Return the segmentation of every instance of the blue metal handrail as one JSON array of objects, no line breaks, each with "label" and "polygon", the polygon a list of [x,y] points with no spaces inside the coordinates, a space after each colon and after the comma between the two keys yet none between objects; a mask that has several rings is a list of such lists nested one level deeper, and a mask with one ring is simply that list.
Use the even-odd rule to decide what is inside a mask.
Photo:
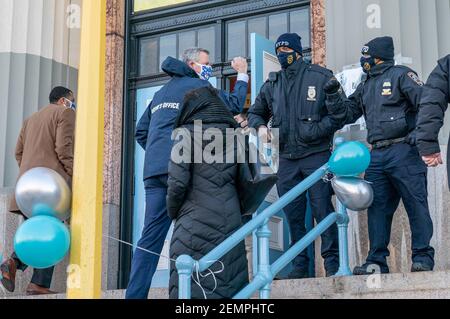
[{"label": "blue metal handrail", "polygon": [[242,227],[201,259],[197,261],[187,255],[178,256],[176,263],[179,277],[179,299],[191,299],[191,277],[195,268],[199,272],[205,271],[253,232],[257,229],[257,247],[252,248],[258,250],[258,266],[257,273],[251,282],[233,298],[238,299],[250,298],[258,289],[261,300],[270,298],[271,284],[274,277],[298,255],[312,243],[324,232],[336,222],[338,226],[339,246],[339,257],[340,267],[336,276],[347,276],[351,275],[349,264],[347,231],[349,220],[346,209],[341,203],[337,203],[337,212],[329,215],[303,238],[282,255],[276,262],[270,265],[269,254],[269,241],[271,234],[268,224],[269,219],[279,212],[302,194],[327,175],[329,167],[327,163],[319,169]]}]

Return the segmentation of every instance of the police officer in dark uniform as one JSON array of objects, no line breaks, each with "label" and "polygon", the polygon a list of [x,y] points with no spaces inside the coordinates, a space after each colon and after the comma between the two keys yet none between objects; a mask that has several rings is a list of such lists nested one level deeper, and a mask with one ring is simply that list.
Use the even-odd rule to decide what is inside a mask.
[{"label": "police officer in dark uniform", "polygon": [[[304,62],[302,56],[301,38],[296,34],[283,34],[276,43],[277,55],[282,67],[282,71],[270,74],[269,79],[263,86],[259,95],[249,112],[249,126],[258,130],[260,137],[268,134],[267,125],[273,115],[272,124],[273,132],[279,131],[280,152],[278,193],[281,197],[323,165],[328,162],[333,135],[345,123],[346,109],[342,104],[334,103],[343,92],[339,84],[330,70]],[[305,216],[307,204],[307,197],[304,193],[284,209],[289,225],[293,244],[306,235],[305,222]],[[321,180],[308,191],[313,214],[317,222],[321,221],[330,213],[334,211],[331,201],[332,192],[329,185]],[[333,276],[339,269],[337,227],[333,226],[322,235],[322,255],[325,260],[325,267],[327,276]],[[293,269],[288,277],[292,279],[305,278],[309,277],[308,265],[309,261],[305,250],[293,262]]]},{"label": "police officer in dark uniform", "polygon": [[[450,73],[450,54],[438,61],[438,65],[431,74],[423,90],[419,113],[417,128],[417,144],[421,157],[428,166],[433,167],[443,164],[438,138],[439,132],[443,125],[445,113],[450,102],[450,83],[449,79]],[[447,173],[450,174],[450,150],[447,154]]]},{"label": "police officer in dark uniform", "polygon": [[408,67],[394,65],[394,46],[392,37],[381,37],[371,41],[362,48],[361,65],[368,76],[347,100],[349,115],[347,123],[352,123],[364,114],[368,131],[368,141],[372,146],[372,160],[364,178],[372,184],[374,192],[374,201],[368,212],[368,225],[370,244],[370,250],[365,264],[354,269],[354,275],[364,275],[378,271],[385,273],[389,272],[386,258],[389,254],[388,246],[390,241],[392,219],[401,199],[402,199],[408,215],[412,234],[412,271],[431,271],[434,266],[434,249],[429,245],[433,232],[433,227],[429,212],[427,196],[427,168],[421,159],[415,141],[415,132],[418,109],[423,85],[416,73]]}]

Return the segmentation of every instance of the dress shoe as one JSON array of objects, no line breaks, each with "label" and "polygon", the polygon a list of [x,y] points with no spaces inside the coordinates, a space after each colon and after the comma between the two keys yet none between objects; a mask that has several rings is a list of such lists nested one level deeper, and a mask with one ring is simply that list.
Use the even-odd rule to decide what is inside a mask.
[{"label": "dress shoe", "polygon": [[326,277],[333,277],[338,271],[338,269],[329,269],[331,270],[326,270]]},{"label": "dress shoe", "polygon": [[420,262],[414,262],[412,265],[411,272],[425,272],[432,271],[433,269],[433,267],[432,267],[427,264]]},{"label": "dress shoe", "polygon": [[16,264],[14,260],[15,259],[10,258],[0,265],[1,275],[2,275],[1,282],[4,288],[9,292],[14,292],[15,288],[15,280],[17,268]]},{"label": "dress shoe", "polygon": [[358,276],[364,276],[371,275],[377,273],[385,274],[389,273],[389,269],[386,267],[382,267],[376,264],[370,263],[363,264],[365,265],[355,267],[353,271],[353,275]]},{"label": "dress shoe", "polygon": [[27,288],[26,290],[26,294],[29,296],[38,295],[43,295],[56,294],[56,292],[54,292],[48,289],[49,288],[42,287],[32,283],[30,283]]}]

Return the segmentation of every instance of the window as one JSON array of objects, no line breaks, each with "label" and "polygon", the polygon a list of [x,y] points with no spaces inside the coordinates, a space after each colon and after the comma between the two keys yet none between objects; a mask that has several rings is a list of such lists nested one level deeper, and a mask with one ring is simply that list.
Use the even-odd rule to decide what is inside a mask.
[{"label": "window", "polygon": [[179,34],[178,36],[179,42],[179,47],[178,56],[181,57],[185,49],[192,47],[195,47],[197,42],[197,32],[193,31],[187,31],[189,32],[184,32]]},{"label": "window", "polygon": [[138,12],[141,11],[153,9],[161,7],[165,7],[165,6],[178,4],[186,2],[192,2],[189,0],[134,0],[134,11]]},{"label": "window", "polygon": [[[142,76],[157,74],[161,72],[161,64],[169,55],[180,59],[185,49],[192,47],[200,47],[210,51],[210,59],[211,63],[226,62],[237,56],[250,57],[250,37],[252,33],[256,33],[275,41],[282,33],[289,32],[294,32],[299,34],[302,38],[302,44],[305,50],[311,48],[310,23],[310,11],[309,7],[300,9],[251,17],[243,19],[225,22],[225,39],[217,38],[218,30],[218,25],[200,27],[193,29],[182,30],[176,33],[163,34],[147,38],[141,38],[140,43],[139,74]],[[225,51],[226,55],[225,59],[219,59],[220,55],[217,51],[221,46],[225,46]]]},{"label": "window", "polygon": [[171,56],[173,57],[177,56],[177,36],[178,35],[174,34],[172,35],[164,36],[160,38],[159,53],[159,65],[161,68],[161,65],[167,57]]},{"label": "window", "polygon": [[301,10],[295,11],[290,13],[290,32],[294,32],[299,34],[302,38],[302,42],[303,47],[308,48],[312,47],[311,46],[310,23],[310,15],[309,10]]},{"label": "window", "polygon": [[141,41],[140,46],[140,74],[143,75],[157,73],[159,67],[157,62],[158,52],[158,41],[157,37],[152,39],[145,39]]},{"label": "window", "polygon": [[228,61],[235,57],[240,56],[246,56],[247,51],[246,48],[246,21],[241,21],[237,22],[229,23],[227,28],[228,38]]},{"label": "window", "polygon": [[[251,42],[251,35],[252,33],[256,33],[264,37],[267,37],[267,17],[259,17],[261,18],[256,18],[248,20],[248,40],[247,44]],[[247,56],[251,55],[250,49],[250,45],[248,45],[247,52]]]},{"label": "window", "polygon": [[210,52],[210,59],[211,63],[216,62],[216,55],[215,48],[216,44],[215,37],[215,27],[209,27],[211,28],[207,28],[198,30],[198,39],[197,46],[207,50]]},{"label": "window", "polygon": [[191,47],[201,47],[210,51],[210,59],[212,63],[216,62],[216,27],[214,26],[190,30],[184,30],[178,33],[166,34],[159,36],[148,38],[142,38],[140,41],[140,55],[139,74],[142,76],[156,74],[161,72],[161,63],[169,56],[175,57],[181,59],[183,51]]},{"label": "window", "polygon": [[228,61],[237,56],[243,56],[250,57],[250,38],[252,33],[256,33],[261,35],[274,41],[282,34],[287,32],[298,33],[302,38],[302,44],[305,50],[311,48],[310,23],[310,11],[308,6],[306,8],[290,11],[249,18],[245,20],[233,21],[227,22],[227,39],[226,43],[227,51],[227,59]]},{"label": "window", "polygon": [[287,17],[287,13],[281,13],[283,14],[278,14],[269,16],[269,39],[273,41],[276,41],[281,34],[288,32]]}]

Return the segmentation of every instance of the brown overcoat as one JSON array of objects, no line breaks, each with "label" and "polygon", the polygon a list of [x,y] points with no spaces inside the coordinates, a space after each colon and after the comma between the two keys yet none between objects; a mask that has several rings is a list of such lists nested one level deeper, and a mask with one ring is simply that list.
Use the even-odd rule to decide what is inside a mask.
[{"label": "brown overcoat", "polygon": [[[73,170],[74,141],[75,123],[75,110],[60,105],[50,104],[34,114],[24,122],[17,142],[15,154],[16,159],[19,166],[19,177],[32,168],[40,167],[44,167],[52,169],[57,172],[71,185]],[[15,198],[13,197],[10,204],[9,210],[13,213],[21,213],[17,205]]]}]

